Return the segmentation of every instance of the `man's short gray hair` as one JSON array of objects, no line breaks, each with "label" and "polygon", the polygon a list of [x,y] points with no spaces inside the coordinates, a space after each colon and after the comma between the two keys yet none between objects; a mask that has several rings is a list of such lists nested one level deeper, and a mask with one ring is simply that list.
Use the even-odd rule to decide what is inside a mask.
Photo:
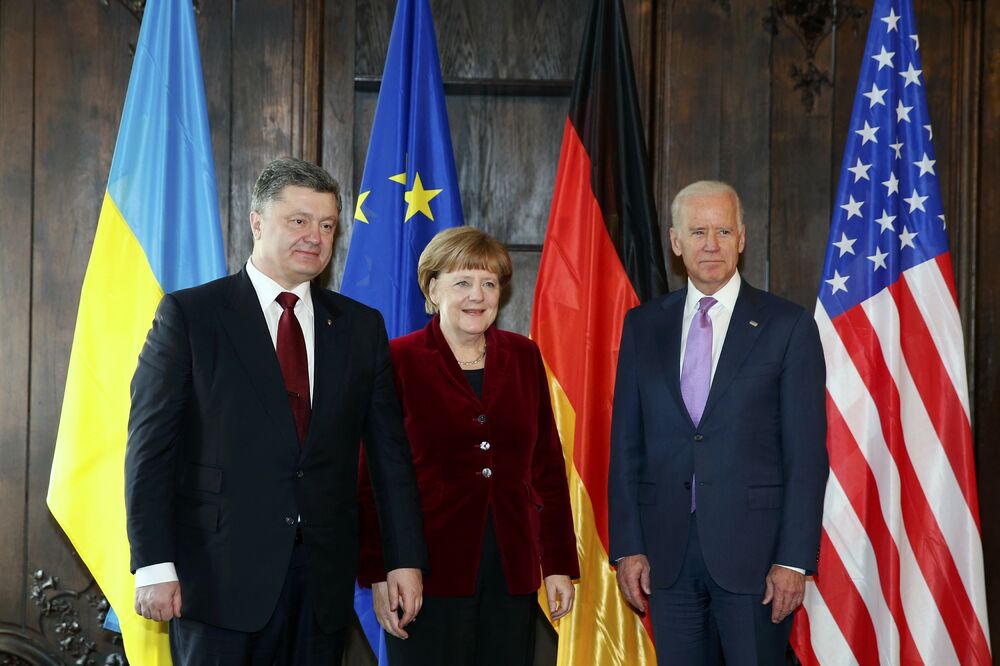
[{"label": "man's short gray hair", "polygon": [[727,183],[720,181],[702,180],[689,184],[676,194],[670,206],[672,225],[675,229],[679,229],[681,225],[681,213],[685,201],[691,197],[727,194],[731,195],[736,203],[738,228],[743,228],[743,207],[739,196],[735,189]]},{"label": "man's short gray hair", "polygon": [[284,157],[273,160],[265,167],[258,178],[253,189],[251,204],[251,211],[261,214],[265,206],[278,198],[282,190],[288,186],[299,186],[319,192],[333,194],[336,200],[339,214],[342,210],[342,199],[339,184],[326,170],[312,163],[289,157]]}]

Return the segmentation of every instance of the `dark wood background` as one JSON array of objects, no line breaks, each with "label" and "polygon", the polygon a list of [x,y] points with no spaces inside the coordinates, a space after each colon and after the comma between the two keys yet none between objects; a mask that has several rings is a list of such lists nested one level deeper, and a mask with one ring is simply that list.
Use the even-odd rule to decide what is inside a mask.
[{"label": "dark wood background", "polygon": [[[56,612],[39,604],[37,597],[88,588],[89,578],[44,504],[80,290],[109,169],[139,23],[120,0],[1,0],[0,5],[0,312],[0,581],[0,646],[4,640],[32,640],[57,652]],[[625,0],[661,224],[666,230],[669,199],[678,188],[697,178],[720,178],[732,182],[744,197],[749,237],[742,270],[750,281],[813,308],[834,195],[872,1],[856,0],[865,13],[856,26],[850,20],[816,43],[815,63],[830,79],[807,110],[789,70],[808,64],[804,43],[782,22],[775,34],[764,25],[772,3],[765,0]],[[345,212],[329,284],[337,287],[351,231],[356,185],[360,179],[395,0],[200,0],[198,24],[229,269],[238,269],[252,248],[247,222],[250,188],[261,166],[276,155],[291,154],[322,162],[345,186]],[[503,326],[526,332],[569,92],[589,0],[432,0],[466,220],[512,244],[516,269],[511,300],[502,315]],[[991,222],[1000,204],[1000,7],[984,0],[916,0],[924,68],[966,335],[990,606],[1000,627],[1000,471],[998,394],[1000,383],[1000,225]],[[72,600],[82,637],[96,641],[96,655],[117,649],[96,626],[97,602],[84,596]],[[347,661],[370,664],[370,655],[355,636]],[[541,635],[537,663],[552,661],[552,637]],[[678,265],[670,264],[672,287],[683,283]]]}]

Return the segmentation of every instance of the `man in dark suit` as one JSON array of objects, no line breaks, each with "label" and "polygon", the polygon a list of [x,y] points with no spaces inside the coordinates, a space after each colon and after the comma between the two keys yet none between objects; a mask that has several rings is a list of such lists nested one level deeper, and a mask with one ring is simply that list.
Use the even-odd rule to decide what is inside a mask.
[{"label": "man in dark suit", "polygon": [[610,557],[616,564],[619,587],[629,603],[643,613],[648,594],[658,656],[664,664],[709,664],[716,626],[727,664],[783,664],[793,611],[802,603],[806,574],[816,570],[828,460],[825,447],[825,363],[816,325],[804,308],[749,286],[736,269],[746,236],[738,194],[726,184],[701,180],[680,191],[672,204],[671,247],[682,258],[689,275],[688,287],[629,311],[623,329],[615,388],[609,480]]},{"label": "man in dark suit", "polygon": [[250,219],[255,248],[243,271],[208,284],[166,295],[161,301],[134,374],[125,471],[127,521],[136,586],[136,612],[150,619],[170,622],[171,653],[177,664],[339,664],[352,605],[359,547],[356,493],[359,445],[364,442],[379,512],[391,598],[408,622],[418,613],[422,597],[421,569],[426,565],[418,494],[392,376],[386,332],[379,312],[309,283],[328,265],[340,210],[339,187],[326,171],[299,160],[279,159],[266,166],[255,186]]}]

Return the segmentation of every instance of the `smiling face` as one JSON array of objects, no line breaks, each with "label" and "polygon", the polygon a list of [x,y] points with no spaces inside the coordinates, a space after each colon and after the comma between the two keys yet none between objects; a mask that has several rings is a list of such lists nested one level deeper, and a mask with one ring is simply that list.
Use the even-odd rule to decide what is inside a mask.
[{"label": "smiling face", "polygon": [[681,257],[694,286],[705,295],[712,295],[725,285],[736,272],[738,260],[745,246],[745,227],[739,224],[737,202],[731,194],[723,192],[716,194],[691,195],[683,201],[682,214],[678,224],[670,229],[671,246],[674,254]]},{"label": "smiling face", "polygon": [[440,321],[442,330],[449,339],[462,340],[474,340],[483,334],[496,319],[501,293],[500,281],[496,273],[480,269],[461,269],[453,271],[440,273],[430,281],[429,297],[440,313]]},{"label": "smiling face", "polygon": [[295,285],[311,280],[321,273],[330,260],[339,213],[335,194],[320,192],[304,187],[289,185],[282,189],[278,196],[262,207],[262,212],[251,212],[251,228],[254,239],[253,261],[255,266],[286,289],[292,289]]}]

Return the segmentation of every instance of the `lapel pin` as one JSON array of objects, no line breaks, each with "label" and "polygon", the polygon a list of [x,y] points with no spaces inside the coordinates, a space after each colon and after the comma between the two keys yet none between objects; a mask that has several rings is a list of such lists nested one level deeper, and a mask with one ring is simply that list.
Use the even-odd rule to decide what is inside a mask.
[{"label": "lapel pin", "polygon": [[326,325],[328,326],[332,326],[332,319],[327,319],[326,321]]},{"label": "lapel pin", "polygon": [[755,328],[759,326],[758,322],[754,320],[750,320],[749,323],[751,327],[755,327]]}]

